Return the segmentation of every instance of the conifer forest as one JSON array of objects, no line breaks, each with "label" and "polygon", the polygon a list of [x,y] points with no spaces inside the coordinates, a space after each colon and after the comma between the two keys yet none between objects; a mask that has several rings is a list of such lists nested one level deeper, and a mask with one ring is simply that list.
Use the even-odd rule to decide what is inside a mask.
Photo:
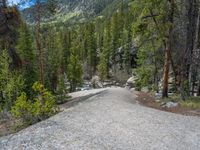
[{"label": "conifer forest", "polygon": [[85,92],[96,89],[102,89],[114,86],[136,91],[141,94],[147,93],[158,102],[159,107],[166,105],[167,108],[169,103],[185,109],[189,108],[199,112],[200,106],[200,0],[0,0],[0,124],[6,120],[19,121],[23,122],[22,128],[26,127],[46,119],[62,111],[60,106],[66,103],[72,99],[70,93],[81,91]]}]

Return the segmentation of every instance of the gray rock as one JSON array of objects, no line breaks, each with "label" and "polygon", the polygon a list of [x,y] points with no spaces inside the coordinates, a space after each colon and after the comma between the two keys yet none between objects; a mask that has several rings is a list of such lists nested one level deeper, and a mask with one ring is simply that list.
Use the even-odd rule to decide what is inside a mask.
[{"label": "gray rock", "polygon": [[164,108],[173,108],[178,106],[178,103],[174,102],[169,102],[165,103],[166,102],[162,103],[161,102],[161,106]]},{"label": "gray rock", "polygon": [[158,103],[161,101],[158,99],[154,100]]},{"label": "gray rock", "polygon": [[143,87],[141,90],[141,91],[146,93],[150,91],[149,90],[148,87]]},{"label": "gray rock", "polygon": [[93,87],[96,88],[103,88],[103,85],[101,81],[99,76],[93,76],[91,82]]},{"label": "gray rock", "polygon": [[155,97],[157,98],[161,98],[162,97],[162,93],[155,93]]},{"label": "gray rock", "polygon": [[177,107],[178,105],[178,103],[172,102],[168,102],[167,104],[166,102],[166,107],[169,108]]},{"label": "gray rock", "polygon": [[135,86],[135,82],[136,78],[133,76],[129,78],[126,83],[126,88],[127,86],[130,90],[130,88],[134,88]]}]

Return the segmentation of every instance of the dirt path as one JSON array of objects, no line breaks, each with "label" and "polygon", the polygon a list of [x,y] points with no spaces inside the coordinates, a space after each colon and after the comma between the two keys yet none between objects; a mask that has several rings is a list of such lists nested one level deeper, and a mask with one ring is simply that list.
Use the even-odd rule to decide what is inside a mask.
[{"label": "dirt path", "polygon": [[47,120],[32,126],[16,134],[0,138],[0,150],[17,150],[21,149],[34,150],[78,150],[82,149],[87,150],[103,150],[118,149],[128,150],[132,149],[149,150],[196,150],[200,150],[200,118],[179,115],[152,109],[138,105],[135,100],[135,96],[127,90],[120,88],[110,88],[98,95],[92,97],[87,100],[67,109],[55,116]]}]

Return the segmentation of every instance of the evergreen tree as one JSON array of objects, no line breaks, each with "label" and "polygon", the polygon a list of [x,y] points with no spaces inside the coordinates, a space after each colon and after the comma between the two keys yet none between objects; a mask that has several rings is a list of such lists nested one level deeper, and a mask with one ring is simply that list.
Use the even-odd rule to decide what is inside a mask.
[{"label": "evergreen tree", "polygon": [[32,37],[27,25],[24,23],[22,23],[20,28],[19,31],[19,36],[16,48],[18,49],[18,52],[22,61],[22,67],[23,77],[25,81],[25,85],[24,89],[27,94],[30,95],[31,93],[31,88],[33,84],[33,83],[37,81],[37,75],[35,63],[36,63],[36,55],[34,51],[33,44],[33,42]]},{"label": "evergreen tree", "polygon": [[45,65],[45,75],[46,81],[45,79],[45,84],[51,91],[55,93],[57,89],[58,79],[59,81],[58,76],[62,73],[62,65],[64,61],[64,54],[61,41],[62,40],[60,34],[55,32],[54,30],[49,30],[43,38],[44,41],[46,46],[46,58],[44,59]]},{"label": "evergreen tree", "polygon": [[[104,66],[106,65],[106,76],[109,77],[110,62],[111,52],[112,45],[110,44],[112,44],[111,39],[111,31],[110,33],[111,25],[109,20],[107,23],[106,21],[106,23],[104,31],[103,43],[103,47],[102,54],[100,56],[100,64],[102,63],[105,65],[102,65]],[[107,63],[105,64],[104,63]]]},{"label": "evergreen tree", "polygon": [[[165,49],[164,54],[165,56],[164,61],[163,82],[163,97],[168,97],[168,84],[169,72],[170,68],[171,56],[173,32],[173,24],[175,9],[175,5],[174,0],[170,1],[164,1],[160,0],[156,1],[141,1],[137,0],[133,2],[133,9],[134,13],[137,18],[137,20],[134,24],[134,31],[136,36],[135,39],[137,40],[136,42],[142,43],[143,51],[146,49],[147,51],[150,47],[153,51],[155,47],[155,45],[160,45],[161,42],[162,44],[162,48]],[[144,48],[144,45],[147,45],[147,48]],[[139,47],[142,44],[138,44]],[[152,58],[151,54],[149,56]]]},{"label": "evergreen tree", "polygon": [[85,49],[86,50],[88,55],[87,56],[88,63],[89,67],[89,76],[92,77],[92,74],[93,76],[96,70],[97,62],[97,51],[96,40],[95,31],[95,27],[93,23],[90,23],[86,25],[86,32],[85,30],[86,34]]},{"label": "evergreen tree", "polygon": [[10,67],[11,61],[11,59],[10,59],[8,54],[6,50],[2,50],[2,52],[0,56],[0,108],[7,111],[11,108],[18,95],[21,91],[23,87],[23,82],[24,84],[22,77],[19,73],[11,71],[9,65]]},{"label": "evergreen tree", "polygon": [[108,71],[107,73],[108,68],[107,70],[107,64],[106,55],[102,52],[100,55],[100,60],[99,64],[97,68],[98,68],[98,74],[102,82],[104,80],[108,77]]},{"label": "evergreen tree", "polygon": [[80,59],[80,55],[79,57],[78,52],[80,50],[80,46],[77,41],[74,41],[72,44],[70,58],[69,63],[67,67],[68,68],[67,71],[68,71],[67,74],[68,79],[70,83],[70,90],[71,92],[75,91],[77,86],[79,86],[82,82],[82,73],[83,75],[82,67]]}]

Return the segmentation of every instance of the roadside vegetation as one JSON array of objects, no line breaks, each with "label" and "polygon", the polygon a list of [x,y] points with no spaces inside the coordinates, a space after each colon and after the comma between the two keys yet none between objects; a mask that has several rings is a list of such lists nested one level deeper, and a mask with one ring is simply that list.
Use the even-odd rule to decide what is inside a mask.
[{"label": "roadside vegetation", "polygon": [[[137,90],[153,92],[155,100],[163,107],[173,106],[177,106],[187,107],[195,109],[199,109],[200,83],[200,11],[199,0],[150,0],[91,0],[91,4],[84,0],[76,1],[66,1],[65,5],[60,1],[51,0],[46,2],[39,0],[34,1],[33,5],[23,10],[17,6],[12,6],[8,5],[8,0],[1,0],[0,5],[0,97],[0,120],[8,120],[12,119],[21,120],[26,124],[30,125],[47,118],[59,112],[58,105],[68,101],[68,93],[83,89],[81,87],[86,81],[91,83],[93,88],[102,87],[106,84],[112,86],[111,81],[116,81],[117,85],[125,86],[127,79],[132,78],[129,88],[134,88]],[[65,12],[67,7],[71,9],[71,12]],[[22,16],[30,16],[26,21]],[[59,16],[57,21],[55,16]]]}]

